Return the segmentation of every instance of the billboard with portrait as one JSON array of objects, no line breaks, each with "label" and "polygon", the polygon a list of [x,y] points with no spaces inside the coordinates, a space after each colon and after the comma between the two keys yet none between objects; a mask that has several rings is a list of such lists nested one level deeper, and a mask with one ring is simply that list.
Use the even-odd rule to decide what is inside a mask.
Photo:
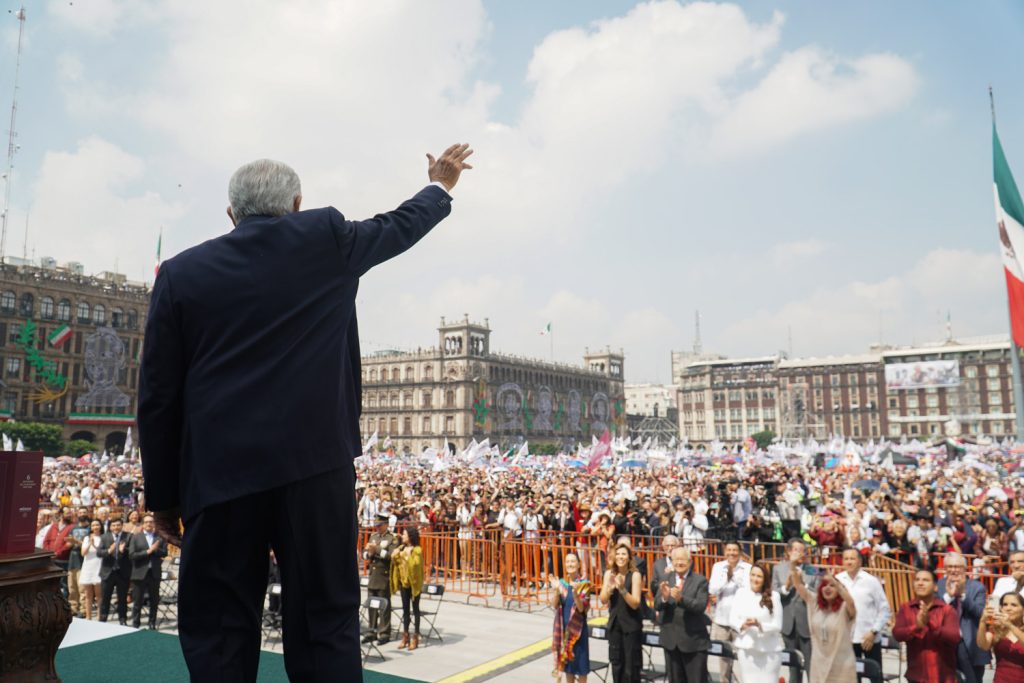
[{"label": "billboard with portrait", "polygon": [[936,387],[954,387],[960,384],[959,365],[959,360],[935,360],[915,362],[886,364],[885,369],[886,388],[890,390],[913,389]]}]

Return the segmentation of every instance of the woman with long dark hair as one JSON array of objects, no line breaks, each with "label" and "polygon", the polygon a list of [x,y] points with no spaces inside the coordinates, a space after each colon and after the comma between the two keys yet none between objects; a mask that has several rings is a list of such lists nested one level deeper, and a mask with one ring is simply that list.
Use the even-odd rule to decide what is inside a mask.
[{"label": "woman with long dark hair", "polygon": [[635,565],[631,548],[626,544],[620,544],[614,548],[608,568],[605,572],[599,597],[602,604],[609,607],[608,626],[607,625],[609,661],[614,683],[641,683],[642,651],[641,578]]},{"label": "woman with long dark hair", "polygon": [[993,605],[986,607],[981,625],[977,632],[976,643],[982,650],[994,652],[996,660],[994,683],[1015,683],[1024,680],[1024,598],[1017,592],[1005,593],[1000,599],[998,611]]},{"label": "woman with long dark hair", "polygon": [[[424,582],[424,568],[419,529],[411,525],[403,530],[401,544],[393,556],[391,579],[392,592],[400,592],[402,607],[402,633],[399,649],[407,648],[410,652],[418,648],[420,633],[420,597]],[[414,633],[410,641],[410,621],[414,621]]]},{"label": "woman with long dark hair", "polygon": [[564,562],[565,575],[562,579],[552,576],[551,582],[552,590],[551,605],[555,610],[553,630],[552,649],[555,658],[553,675],[557,678],[564,674],[566,683],[585,683],[590,668],[587,615],[593,590],[590,582],[583,577],[578,556],[571,552],[565,555]]},{"label": "woman with long dark hair", "polygon": [[734,643],[737,653],[737,678],[745,683],[778,683],[783,645],[781,634],[783,616],[780,594],[772,590],[770,567],[765,562],[757,562],[750,568],[747,585],[740,588],[735,595],[729,614],[730,627],[738,633]]},{"label": "woman with long dark hair", "polygon": [[809,672],[809,683],[845,683],[856,680],[856,660],[851,645],[851,632],[856,616],[856,606],[846,587],[831,574],[822,574],[815,596],[807,587],[801,572],[793,572],[793,586],[806,604],[808,615],[808,625],[811,636],[811,657]]}]

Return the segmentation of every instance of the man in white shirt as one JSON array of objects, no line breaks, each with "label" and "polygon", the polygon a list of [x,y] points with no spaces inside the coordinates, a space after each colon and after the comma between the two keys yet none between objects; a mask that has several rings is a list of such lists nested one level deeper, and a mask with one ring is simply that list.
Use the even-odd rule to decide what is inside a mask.
[{"label": "man in white shirt", "polygon": [[1024,550],[1017,550],[1009,555],[1009,565],[1010,575],[999,578],[994,586],[992,594],[992,601],[998,605],[998,601],[1006,594],[1012,592],[1017,592],[1024,596]]},{"label": "man in white shirt", "polygon": [[845,570],[836,577],[847,589],[854,600],[857,609],[857,613],[852,635],[853,648],[856,656],[868,658],[876,661],[881,669],[881,647],[877,645],[879,635],[890,619],[891,611],[881,581],[862,570],[862,556],[856,549],[848,548],[843,551],[843,565]]},{"label": "man in white shirt", "polygon": [[499,512],[498,523],[503,527],[503,537],[505,538],[521,536],[522,532],[520,520],[520,515],[514,506],[514,502],[512,498],[507,498],[505,507]]},{"label": "man in white shirt", "polygon": [[[730,609],[736,593],[742,587],[747,586],[751,565],[741,559],[739,542],[729,541],[724,546],[724,555],[726,559],[715,563],[712,568],[708,589],[714,609],[712,618],[711,639],[733,643],[737,633],[729,627]],[[731,681],[732,661],[725,658],[719,658],[720,681]]]}]

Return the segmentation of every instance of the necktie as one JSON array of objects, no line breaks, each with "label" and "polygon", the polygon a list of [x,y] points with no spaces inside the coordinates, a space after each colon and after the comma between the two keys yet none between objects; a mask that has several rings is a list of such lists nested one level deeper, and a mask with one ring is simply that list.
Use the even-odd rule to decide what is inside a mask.
[{"label": "necktie", "polygon": [[1024,594],[1024,576],[1017,579],[1016,592]]}]

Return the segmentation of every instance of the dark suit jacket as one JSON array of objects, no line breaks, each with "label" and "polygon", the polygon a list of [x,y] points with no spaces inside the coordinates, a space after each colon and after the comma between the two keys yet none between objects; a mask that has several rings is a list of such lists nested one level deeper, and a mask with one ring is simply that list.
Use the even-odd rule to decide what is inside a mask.
[{"label": "dark suit jacket", "polygon": [[131,580],[138,581],[145,579],[148,572],[152,571],[152,576],[160,579],[162,567],[162,559],[167,556],[167,546],[165,541],[160,540],[159,548],[150,555],[148,542],[144,533],[140,532],[132,535],[127,548],[131,559]]},{"label": "dark suit jacket", "polygon": [[[986,665],[991,661],[991,654],[978,647],[976,643],[976,636],[986,602],[986,592],[983,584],[974,579],[968,579],[965,584],[961,604],[960,625],[961,641],[957,649],[958,663],[968,664],[972,667]],[[946,591],[946,578],[941,578],[937,586],[937,597],[942,599]]]},{"label": "dark suit jacket", "polygon": [[131,534],[121,531],[121,541],[125,543],[125,550],[121,554],[117,548],[113,548],[114,542],[113,534],[109,532],[102,534],[99,546],[97,548],[97,556],[101,558],[100,573],[101,579],[107,579],[112,572],[116,571],[125,579],[130,578],[131,570],[130,550],[129,545]]},{"label": "dark suit jacket", "polygon": [[[683,593],[678,603],[671,599],[662,600],[660,592],[655,594],[655,608],[660,617],[661,627],[659,638],[661,647],[668,650],[677,649],[685,653],[703,651],[710,648],[709,626],[711,621],[706,614],[709,595],[708,582],[704,576],[691,569],[683,587]],[[677,575],[674,571],[666,579],[670,587],[675,586]]]},{"label": "dark suit jacket", "polygon": [[[774,565],[772,573],[772,589],[779,593],[783,611],[783,619],[782,634],[788,636],[795,632],[804,638],[810,638],[806,603],[792,586],[788,591],[784,589],[791,570],[790,563],[784,560]],[[817,590],[817,580],[805,575],[804,582],[808,589],[813,593]]]},{"label": "dark suit jacket", "polygon": [[451,197],[437,186],[428,186],[395,210],[364,221],[348,221],[335,208],[321,208],[277,217],[255,216],[242,219],[234,230],[183,252],[162,264],[154,286],[145,335],[139,393],[138,422],[147,507],[161,512],[179,506],[185,521],[210,505],[278,487],[342,467],[361,452],[359,421],[361,400],[360,357],[355,301],[360,277],[372,267],[408,249],[450,212]]}]

